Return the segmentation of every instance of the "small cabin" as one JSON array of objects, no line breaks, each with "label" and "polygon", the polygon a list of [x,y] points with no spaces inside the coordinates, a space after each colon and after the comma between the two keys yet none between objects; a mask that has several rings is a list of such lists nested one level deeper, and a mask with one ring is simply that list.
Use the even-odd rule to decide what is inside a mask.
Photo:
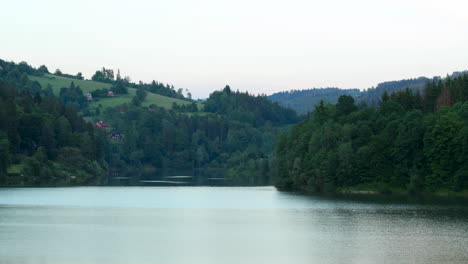
[{"label": "small cabin", "polygon": [[110,140],[115,142],[119,142],[123,141],[124,136],[123,134],[118,132],[113,132],[115,133],[110,133],[108,136]]},{"label": "small cabin", "polygon": [[88,93],[86,93],[84,94],[88,101],[92,101],[93,99],[92,94]]},{"label": "small cabin", "polygon": [[105,130],[109,129],[109,125],[106,122],[100,121],[94,123],[95,126]]},{"label": "small cabin", "polygon": [[110,91],[107,93],[107,95],[112,97],[115,96],[114,92]]}]

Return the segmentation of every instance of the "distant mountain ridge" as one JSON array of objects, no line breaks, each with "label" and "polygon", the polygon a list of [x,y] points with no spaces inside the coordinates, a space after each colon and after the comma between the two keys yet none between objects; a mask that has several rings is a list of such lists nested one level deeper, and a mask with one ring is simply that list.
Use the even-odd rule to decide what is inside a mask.
[{"label": "distant mountain ridge", "polygon": [[[409,87],[415,92],[423,93],[423,89],[428,82],[433,80],[437,81],[443,78],[439,76],[435,76],[431,78],[422,77],[383,82],[378,84],[376,87],[372,87],[363,91],[356,89],[328,88],[315,88],[303,90],[294,90],[275,93],[267,97],[272,101],[277,102],[281,105],[295,110],[299,114],[304,114],[314,109],[314,106],[322,100],[328,103],[335,104],[341,95],[350,95],[354,97],[357,103],[363,102],[369,105],[375,105],[379,102],[384,91],[391,93],[402,90]],[[460,75],[468,73],[468,71],[458,71],[452,73],[447,77],[454,78]]]},{"label": "distant mountain ridge", "polygon": [[336,103],[340,95],[350,95],[354,97],[360,94],[360,89],[351,89],[329,88],[312,88],[314,89],[300,90],[294,90],[281,92],[273,94],[267,97],[272,101],[277,102],[282,106],[290,108],[294,110],[300,114],[306,113],[313,110],[315,104],[319,103],[321,99],[327,102],[332,103]]}]

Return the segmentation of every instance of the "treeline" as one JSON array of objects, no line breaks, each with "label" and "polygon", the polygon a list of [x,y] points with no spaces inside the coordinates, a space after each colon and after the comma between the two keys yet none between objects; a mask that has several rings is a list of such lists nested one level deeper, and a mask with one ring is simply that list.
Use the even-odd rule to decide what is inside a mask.
[{"label": "treeline", "polygon": [[[183,99],[187,99],[183,94],[183,89],[181,88],[175,90],[174,85],[164,84],[153,80],[151,83],[145,83],[141,82],[135,83],[131,82],[131,80],[129,76],[122,77],[119,69],[115,75],[114,70],[103,67],[102,70],[97,70],[90,80],[112,84],[111,92],[112,91],[118,94],[124,94],[128,93],[127,88],[128,87],[134,88],[146,91],[152,93],[158,94],[174,98]],[[186,90],[188,99],[191,99],[191,94]],[[95,93],[99,93],[98,89]]]},{"label": "treeline", "polygon": [[[423,94],[425,87],[428,82],[434,82],[437,84],[442,78],[437,76],[432,78],[422,77],[410,79],[406,79],[395,81],[391,81],[380,83],[375,87],[372,87],[363,91],[356,89],[324,88],[318,88],[302,90],[294,90],[276,93],[268,96],[269,99],[283,106],[294,110],[300,114],[304,114],[310,111],[314,110],[314,106],[322,100],[326,103],[336,104],[338,99],[342,95],[352,95],[357,104],[364,103],[373,106],[378,106],[382,96],[385,92],[389,94],[410,88],[413,93]],[[466,71],[464,72],[454,72],[446,77],[446,79],[454,79],[467,73]]]},{"label": "treeline", "polygon": [[[231,179],[230,184],[251,185],[268,184],[271,180],[270,164],[276,138],[279,133],[280,128],[271,124],[293,123],[297,118],[294,113],[289,116],[281,111],[290,111],[279,107],[265,99],[264,107],[269,104],[269,108],[272,113],[266,114],[257,122],[234,118],[229,111],[222,112],[226,102],[217,100],[219,95],[227,100],[238,101],[237,107],[260,99],[240,93],[232,93],[225,88],[222,92],[213,92],[208,99],[213,113],[194,114],[190,115],[152,106],[148,108],[143,108],[132,105],[124,106],[125,110],[120,112],[109,108],[104,114],[105,120],[111,120],[113,132],[124,135],[123,141],[117,140],[109,146],[107,161],[110,167],[121,176],[130,177],[135,184],[141,179],[151,177],[154,172],[163,174],[169,171],[182,171],[196,173],[211,173],[217,177],[224,176]],[[248,108],[238,107],[235,113],[241,116],[248,116],[254,108]],[[145,173],[147,166],[152,168],[153,172]],[[196,105],[186,106],[192,108],[196,109]]]},{"label": "treeline", "polygon": [[[101,183],[105,178],[105,169],[103,139],[96,134],[91,124],[85,123],[73,106],[60,104],[56,98],[50,97],[43,97],[40,93],[29,89],[32,87],[21,85],[22,80],[9,79],[8,83],[0,79],[0,186],[40,186],[63,185],[84,185]],[[16,167],[16,172],[8,173],[10,167]]]},{"label": "treeline", "polygon": [[298,90],[294,90],[276,93],[267,97],[274,102],[277,102],[281,105],[288,108],[293,109],[300,114],[304,114],[308,112],[313,110],[315,105],[319,103],[322,100],[327,103],[331,103],[335,104],[341,95],[345,95],[358,96],[360,93],[359,89],[350,89],[328,88],[312,88],[314,89]]},{"label": "treeline", "polygon": [[386,92],[390,94],[396,92],[409,88],[411,89],[414,94],[418,92],[422,94],[424,90],[426,83],[433,80],[441,80],[437,76],[432,79],[425,77],[418,77],[420,78],[406,79],[395,81],[390,81],[379,83],[376,87],[372,87],[356,95],[355,98],[357,102],[364,102],[369,105],[377,106],[384,92]]},{"label": "treeline", "polygon": [[275,125],[281,125],[294,123],[298,121],[297,115],[295,111],[280,106],[279,104],[270,102],[265,95],[253,96],[246,93],[231,91],[230,87],[226,86],[222,91],[213,92],[207,100],[206,99],[204,111],[224,115],[229,119],[252,124],[255,126],[260,126],[268,122]]},{"label": "treeline", "polygon": [[414,93],[409,89],[390,94],[384,93],[378,107],[362,105],[356,106],[351,96],[341,96],[336,105],[321,103],[316,106],[307,119],[294,127],[290,133],[280,136],[276,148],[277,172],[276,186],[283,189],[290,189],[326,192],[349,188],[376,190],[382,192],[401,191],[418,192],[431,191],[459,191],[468,189],[468,74],[442,80],[434,80],[426,84],[423,94]]},{"label": "treeline", "polygon": [[[72,82],[69,87],[63,87],[55,98],[51,86],[41,87],[39,83],[30,81],[28,75],[36,74],[34,68],[26,64],[5,63],[0,70],[0,79],[5,82],[5,101],[12,102],[10,106],[2,106],[2,116],[8,116],[10,112],[21,113],[3,119],[2,128],[5,132],[0,145],[9,151],[3,151],[2,185],[53,185],[106,183],[114,177],[129,177],[132,184],[139,184],[139,180],[178,171],[229,177],[231,184],[250,185],[266,184],[271,182],[272,155],[276,138],[283,126],[297,122],[298,118],[295,112],[271,102],[264,96],[252,96],[246,93],[232,92],[229,87],[211,94],[206,101],[207,112],[199,112],[197,104],[174,105],[174,109],[165,109],[152,105],[148,108],[140,106],[146,97],[148,91],[159,92],[163,89],[174,90],[157,82],[135,85],[137,91],[131,103],[101,110],[98,116],[107,123],[105,128],[93,128],[91,123],[86,123],[78,113],[89,113],[88,101],[80,87]],[[103,69],[101,77],[112,84],[110,91],[123,94],[130,85],[126,79],[114,76],[111,70]],[[98,98],[108,91],[93,91],[93,95]]]},{"label": "treeline", "polygon": [[[136,83],[132,82],[129,76],[122,77],[119,70],[115,74],[113,69],[108,69],[104,67],[100,70],[97,70],[91,78],[94,81],[112,84],[111,90],[103,89],[94,90],[94,95],[101,96],[109,91],[112,91],[117,94],[128,94],[128,87],[139,89],[148,92],[162,95],[174,98],[190,100],[192,96],[190,92],[185,88],[186,96],[183,95],[184,89],[180,88],[176,90],[173,85],[165,84],[153,80],[151,83],[146,83],[140,82]],[[0,59],[0,71],[3,70],[6,76],[2,76],[2,79],[22,80],[23,86],[29,81],[36,91],[40,90],[41,88],[38,82],[32,82],[28,79],[28,75],[38,76],[42,76],[45,74],[52,74],[44,64],[36,69],[27,63],[23,62],[17,63],[5,61]],[[84,80],[84,77],[81,72],[77,73],[76,75],[64,73],[58,68],[53,74],[57,76],[80,80]],[[44,89],[47,87],[41,87]]]},{"label": "treeline", "polygon": [[[81,72],[79,72],[75,75],[70,74],[62,73],[60,69],[57,69],[54,73],[54,75],[58,76],[63,77],[80,80],[84,80],[84,78]],[[42,73],[49,73],[47,68],[45,68],[47,67],[43,65],[38,69],[41,70],[42,68]]]}]

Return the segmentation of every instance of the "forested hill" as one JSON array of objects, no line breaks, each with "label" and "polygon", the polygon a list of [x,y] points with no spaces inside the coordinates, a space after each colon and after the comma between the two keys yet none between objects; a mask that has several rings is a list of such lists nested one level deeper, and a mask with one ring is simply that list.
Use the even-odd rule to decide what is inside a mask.
[{"label": "forested hill", "polygon": [[390,94],[384,93],[378,106],[355,105],[353,97],[345,95],[340,97],[337,104],[319,103],[306,120],[296,125],[290,133],[282,135],[278,140],[276,154],[278,178],[275,185],[280,188],[323,192],[348,189],[371,190],[382,192],[403,191],[415,192],[436,191],[462,191],[468,188],[468,73],[454,77],[427,83],[422,96],[408,89]]},{"label": "forested hill", "polygon": [[0,185],[17,186],[34,186],[90,184],[125,184],[140,185],[147,181],[160,180],[169,175],[202,175],[206,178],[221,180],[226,179],[225,185],[259,185],[271,183],[272,156],[277,136],[285,127],[298,121],[296,113],[268,100],[265,96],[253,96],[246,93],[232,92],[228,86],[220,91],[213,92],[204,104],[171,92],[173,88],[164,86],[168,96],[156,94],[162,86],[156,83],[133,85],[128,78],[112,77],[113,73],[105,68],[95,73],[92,80],[83,80],[81,74],[73,75],[56,72],[51,75],[45,65],[37,69],[26,64],[0,61],[0,79],[3,83],[0,113],[0,133],[2,166],[0,172],[2,179]]},{"label": "forested hill", "polygon": [[229,86],[227,86],[221,91],[213,92],[205,103],[205,111],[225,115],[229,117],[232,120],[250,123],[256,126],[265,124],[265,122],[269,122],[275,125],[282,125],[294,123],[298,121],[298,118],[295,111],[282,107],[276,103],[273,103],[267,99],[265,95],[253,96],[247,93],[233,92]]},{"label": "forested hill", "polygon": [[314,109],[314,106],[322,100],[328,103],[336,103],[340,95],[345,95],[358,96],[360,93],[359,89],[350,89],[328,88],[313,88],[315,89],[298,90],[294,90],[276,93],[267,97],[274,102],[278,102],[282,106],[295,110],[298,114],[304,114]]},{"label": "forested hill", "polygon": [[[421,94],[423,93],[426,83],[433,81],[437,81],[441,79],[440,77],[426,78],[428,77],[418,77],[420,78],[407,79],[395,81],[391,81],[379,83],[376,87],[372,87],[362,91],[358,89],[323,88],[318,88],[303,90],[294,90],[276,93],[267,97],[272,101],[277,102],[281,105],[295,110],[298,114],[303,114],[313,110],[315,105],[322,100],[327,103],[337,103],[338,98],[342,95],[350,95],[356,100],[356,104],[363,102],[369,105],[378,105],[384,92],[391,93],[403,90],[409,87],[415,93],[419,92]],[[448,78],[454,78],[467,73],[466,71],[464,72],[455,72],[448,76]]]},{"label": "forested hill", "polygon": [[431,79],[426,77],[421,77],[413,79],[407,79],[395,81],[391,81],[380,83],[375,87],[370,88],[360,93],[355,96],[357,103],[364,102],[369,105],[376,105],[379,103],[382,96],[384,92],[391,93],[397,92],[402,90],[406,88],[410,88],[414,93],[418,93],[422,94],[426,84],[433,79],[435,80],[439,80],[439,77],[435,77]]},{"label": "forested hill", "polygon": [[60,104],[57,98],[41,95],[38,85],[25,78],[18,79],[13,75],[8,76],[7,71],[1,68],[0,73],[0,186],[51,186],[74,185],[92,185],[105,183],[107,174],[104,149],[106,136],[94,129],[92,125],[84,121],[73,106]]},{"label": "forested hill", "polygon": [[[110,109],[104,112],[103,116],[106,120],[110,120],[114,130],[123,133],[125,137],[122,144],[112,144],[109,159],[109,166],[119,172],[122,177],[130,177],[134,182],[143,179],[153,179],[162,173],[185,173],[201,175],[214,178],[229,178],[227,184],[246,185],[260,185],[270,183],[273,163],[271,158],[277,137],[282,129],[282,125],[296,123],[297,117],[294,111],[283,108],[271,102],[264,97],[253,96],[243,93],[231,92],[228,86],[221,91],[213,92],[206,101],[204,106],[205,112],[201,112],[187,107],[177,107],[170,111],[159,108],[151,110],[134,106],[128,106],[123,113]],[[156,173],[150,174],[141,168],[152,168]]]}]

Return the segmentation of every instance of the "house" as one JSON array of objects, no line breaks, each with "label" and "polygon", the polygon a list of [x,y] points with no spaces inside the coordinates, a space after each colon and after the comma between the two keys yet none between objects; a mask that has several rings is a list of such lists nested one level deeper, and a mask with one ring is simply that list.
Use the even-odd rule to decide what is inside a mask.
[{"label": "house", "polygon": [[107,93],[107,95],[112,97],[115,96],[114,92],[110,91]]},{"label": "house", "polygon": [[100,121],[96,122],[95,121],[94,126],[95,126],[105,130],[108,130],[109,129],[109,125],[106,122]]},{"label": "house", "polygon": [[113,132],[115,133],[110,133],[108,136],[110,140],[115,142],[119,142],[123,141],[124,135],[118,132]]},{"label": "house", "polygon": [[92,101],[93,99],[92,94],[88,93],[86,93],[84,94],[88,101]]}]

